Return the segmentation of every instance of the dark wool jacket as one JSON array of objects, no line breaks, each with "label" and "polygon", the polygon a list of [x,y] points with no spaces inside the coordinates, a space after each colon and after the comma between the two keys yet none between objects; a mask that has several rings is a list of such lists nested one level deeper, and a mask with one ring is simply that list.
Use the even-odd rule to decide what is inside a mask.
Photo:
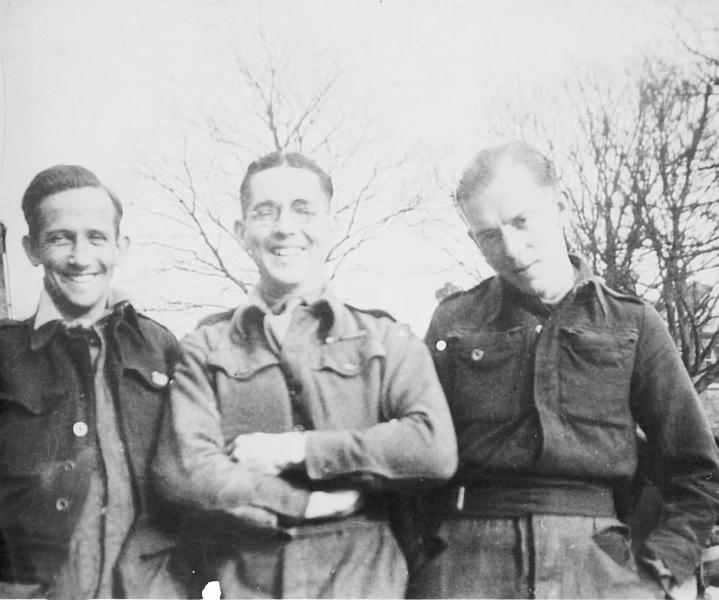
[{"label": "dark wool jacket", "polygon": [[473,289],[450,297],[438,306],[426,336],[453,415],[458,441],[460,461],[455,483],[467,486],[480,501],[473,508],[486,517],[529,512],[599,516],[612,509],[611,492],[625,485],[637,470],[637,425],[644,431],[664,498],[660,521],[639,549],[638,558],[661,559],[680,582],[692,573],[719,507],[719,466],[715,444],[695,390],[666,327],[658,313],[639,299],[614,292],[591,274],[585,265],[577,261],[580,279],[570,293],[553,311],[495,276]]},{"label": "dark wool jacket", "polygon": [[[23,321],[3,321],[0,327],[0,581],[50,585],[68,553],[68,545],[87,493],[90,472],[94,468],[93,447],[96,439],[92,369],[85,339],[69,336],[60,321],[51,321],[34,330],[33,318]],[[118,426],[127,451],[138,516],[152,512],[154,500],[148,493],[149,461],[156,435],[156,427],[171,368],[177,354],[177,343],[172,333],[148,318],[137,314],[128,302],[117,305],[108,319],[108,340],[106,370],[118,411]],[[171,540],[158,529],[151,534],[144,533],[141,552],[152,552],[171,544]]]}]

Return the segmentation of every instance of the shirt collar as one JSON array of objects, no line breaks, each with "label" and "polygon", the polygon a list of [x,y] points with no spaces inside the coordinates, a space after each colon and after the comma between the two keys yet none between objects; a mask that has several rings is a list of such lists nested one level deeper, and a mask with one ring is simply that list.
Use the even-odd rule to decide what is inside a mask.
[{"label": "shirt collar", "polygon": [[[325,285],[320,292],[312,295],[306,294],[301,295],[302,303],[308,306],[310,311],[319,320],[318,336],[324,338],[336,332],[337,328],[343,327],[341,316],[345,305],[335,296],[329,285]],[[265,315],[273,313],[262,297],[259,289],[256,285],[247,295],[247,302],[236,310],[232,318],[232,330],[245,337],[250,335],[254,329],[261,332]]]},{"label": "shirt collar", "polygon": [[[486,305],[491,307],[490,314],[485,317],[491,320],[499,318],[502,307],[522,305],[532,312],[543,311],[550,312],[548,308],[535,297],[521,291],[497,275],[490,283]],[[578,255],[570,254],[569,259],[575,271],[575,282],[572,288],[558,305],[564,303],[567,299],[576,295],[580,289],[586,289],[591,288],[595,290],[603,307],[605,302],[600,280],[592,271],[584,259]]]},{"label": "shirt collar", "polygon": [[[55,304],[47,290],[43,288],[41,292],[37,310],[32,321],[31,344],[31,349],[35,351],[45,345],[53,336],[61,325],[69,326],[76,325],[90,327],[96,324],[80,319],[69,321],[64,318]],[[108,297],[106,309],[99,321],[113,313],[123,313],[127,307],[131,308],[127,294],[117,288],[111,288]],[[132,319],[136,325],[136,319],[133,312]]]}]

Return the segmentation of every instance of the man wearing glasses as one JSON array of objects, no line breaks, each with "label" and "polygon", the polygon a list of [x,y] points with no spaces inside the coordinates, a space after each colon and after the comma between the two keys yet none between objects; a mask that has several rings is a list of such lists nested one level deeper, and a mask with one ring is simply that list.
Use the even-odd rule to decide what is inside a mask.
[{"label": "man wearing glasses", "polygon": [[251,163],[240,189],[243,219],[236,224],[237,237],[258,266],[260,279],[243,306],[212,318],[182,342],[183,353],[171,387],[171,404],[163,425],[155,465],[157,484],[169,499],[197,510],[194,527],[188,527],[187,542],[202,546],[204,578],[219,580],[224,597],[404,597],[407,567],[390,522],[392,493],[439,483],[451,477],[456,466],[456,443],[448,409],[426,348],[408,330],[380,311],[362,311],[342,303],[331,291],[322,269],[334,236],[335,220],[329,207],[333,191],[330,177],[310,159],[295,153],[273,153]]}]

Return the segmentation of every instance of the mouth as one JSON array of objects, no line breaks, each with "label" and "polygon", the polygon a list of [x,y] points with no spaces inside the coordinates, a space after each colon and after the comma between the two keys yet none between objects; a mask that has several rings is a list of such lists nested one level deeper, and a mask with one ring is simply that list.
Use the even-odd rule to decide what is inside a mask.
[{"label": "mouth", "polygon": [[537,263],[537,261],[533,261],[527,265],[518,267],[512,269],[512,273],[519,275],[524,273],[532,267]]},{"label": "mouth", "polygon": [[298,255],[306,249],[304,247],[294,246],[276,246],[271,248],[270,249],[270,253],[275,256],[282,257],[294,256]]},{"label": "mouth", "polygon": [[90,282],[100,275],[100,273],[83,273],[81,274],[62,274],[61,277],[65,280],[77,284],[81,284]]}]

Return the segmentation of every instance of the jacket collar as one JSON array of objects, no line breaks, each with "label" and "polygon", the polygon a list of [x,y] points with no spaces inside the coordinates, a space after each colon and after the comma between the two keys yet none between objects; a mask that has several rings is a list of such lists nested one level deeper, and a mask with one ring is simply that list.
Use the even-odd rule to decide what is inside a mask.
[{"label": "jacket collar", "polygon": [[[488,292],[482,305],[487,307],[487,313],[482,317],[490,321],[498,320],[503,307],[514,306],[525,306],[532,312],[550,311],[536,297],[522,292],[496,275],[490,280]],[[559,304],[563,304],[567,300],[575,297],[580,290],[594,290],[605,313],[607,312],[606,303],[601,280],[592,272],[589,266],[583,258],[577,255],[570,254],[569,258],[575,270],[575,282],[573,287]]]},{"label": "jacket collar", "polygon": [[[318,295],[313,298],[309,297],[302,297],[302,303],[309,307],[309,312],[319,321],[318,336],[322,339],[343,334],[350,325],[346,317],[347,311],[344,304],[336,297],[329,286],[325,286]],[[253,288],[247,298],[247,303],[239,307],[233,314],[231,330],[233,334],[245,338],[250,336],[255,332],[263,332],[265,315],[272,312],[262,298],[257,288]]]},{"label": "jacket collar", "polygon": [[32,351],[37,351],[47,344],[59,330],[66,330],[69,326],[77,325],[88,327],[92,327],[103,322],[113,323],[115,328],[121,323],[126,323],[133,329],[140,333],[137,314],[127,298],[127,295],[117,289],[111,289],[108,298],[107,308],[102,317],[95,323],[88,323],[81,320],[71,321],[66,321],[45,289],[41,293],[36,313],[30,321],[31,328],[30,339],[30,346]]}]

